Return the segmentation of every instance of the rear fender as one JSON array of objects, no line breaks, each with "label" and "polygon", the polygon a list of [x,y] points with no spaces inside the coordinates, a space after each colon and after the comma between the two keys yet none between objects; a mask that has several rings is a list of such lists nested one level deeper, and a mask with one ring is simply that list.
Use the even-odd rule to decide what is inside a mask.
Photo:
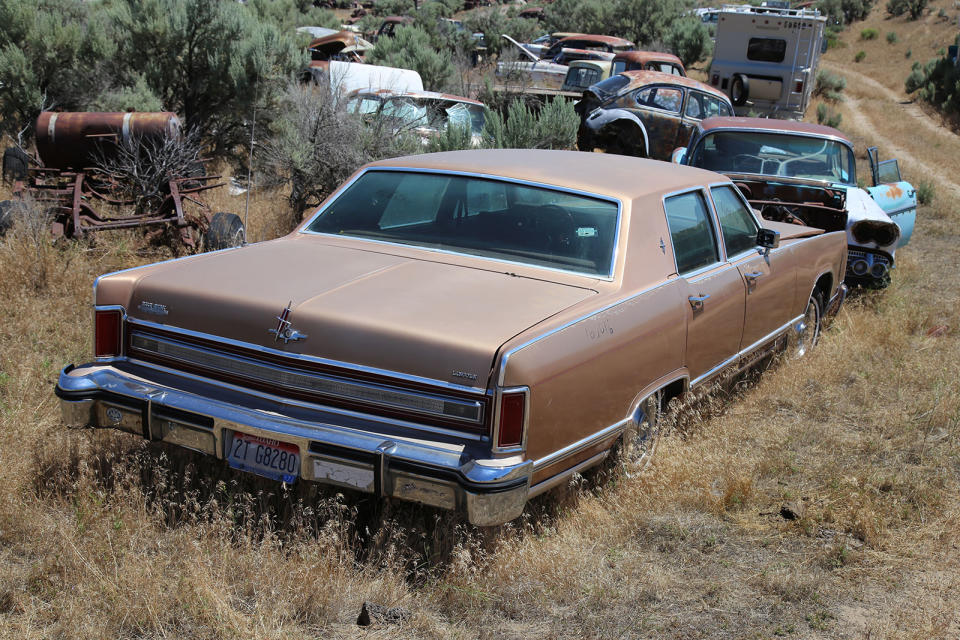
[{"label": "rear fender", "polygon": [[594,133],[599,133],[611,126],[621,124],[630,123],[638,128],[642,134],[644,146],[645,155],[649,155],[649,140],[646,129],[641,121],[636,115],[625,109],[597,109],[586,118],[585,123]]}]

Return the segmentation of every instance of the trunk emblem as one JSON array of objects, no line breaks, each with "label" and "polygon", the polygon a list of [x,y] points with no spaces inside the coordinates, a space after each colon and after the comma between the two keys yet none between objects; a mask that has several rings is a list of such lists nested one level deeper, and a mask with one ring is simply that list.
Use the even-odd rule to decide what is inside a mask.
[{"label": "trunk emblem", "polygon": [[291,311],[292,300],[277,318],[278,320],[277,328],[267,330],[275,336],[275,342],[283,339],[285,344],[291,341],[295,341],[307,338],[307,336],[292,328],[289,318]]}]

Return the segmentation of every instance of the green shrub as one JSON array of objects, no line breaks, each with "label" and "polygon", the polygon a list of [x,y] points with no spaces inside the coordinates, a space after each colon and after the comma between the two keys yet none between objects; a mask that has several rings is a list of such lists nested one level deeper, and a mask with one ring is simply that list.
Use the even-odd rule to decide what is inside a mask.
[{"label": "green shrub", "polygon": [[898,42],[898,37],[896,32],[888,32],[886,36],[886,39],[889,44],[894,44]]},{"label": "green shrub", "polygon": [[845,88],[847,83],[844,77],[824,69],[817,72],[814,94],[835,102],[843,100],[842,92]]},{"label": "green shrub", "polygon": [[928,0],[888,0],[886,7],[886,11],[892,16],[900,16],[905,14],[909,14],[912,20],[916,20],[921,17],[928,4]]},{"label": "green shrub", "polygon": [[874,28],[867,28],[860,31],[860,38],[863,40],[872,40],[878,38],[878,30]]},{"label": "green shrub", "polygon": [[909,59],[912,55],[912,49],[908,49],[905,53],[905,58]]},{"label": "green shrub", "polygon": [[520,99],[515,99],[509,104],[505,118],[495,111],[487,110],[484,131],[484,146],[491,148],[571,149],[575,147],[576,135],[580,120],[571,102],[559,99],[553,100],[544,105],[537,115]]},{"label": "green shrub", "polygon": [[821,0],[817,4],[817,8],[828,17],[828,23],[833,24],[845,25],[865,19],[869,13],[874,3],[874,0]]},{"label": "green shrub", "polygon": [[826,104],[820,103],[817,108],[817,123],[830,127],[837,128],[840,126],[842,119],[842,115],[829,109]]},{"label": "green shrub", "polygon": [[862,50],[859,50],[855,56],[854,60],[858,63],[862,61],[866,56],[866,52]]},{"label": "green shrub", "polygon": [[922,180],[916,183],[916,195],[918,203],[922,205],[927,205],[932,204],[935,196],[935,188],[931,181]]},{"label": "green shrub", "polygon": [[960,117],[960,70],[952,60],[944,54],[939,57],[930,61],[925,65],[921,65],[918,61],[913,63],[912,69],[905,82],[906,93],[916,93],[918,99],[930,104],[941,111],[945,115],[951,117]]}]

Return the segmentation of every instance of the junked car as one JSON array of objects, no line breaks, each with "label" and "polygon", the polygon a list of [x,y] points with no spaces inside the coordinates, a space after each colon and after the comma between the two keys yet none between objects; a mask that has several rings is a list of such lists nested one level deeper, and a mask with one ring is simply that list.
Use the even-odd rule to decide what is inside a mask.
[{"label": "junked car", "polygon": [[94,286],[94,360],[62,369],[56,388],[67,424],[111,427],[202,452],[233,467],[285,482],[317,482],[464,512],[473,525],[497,525],[519,516],[528,500],[604,459],[620,439],[631,445],[639,463],[650,458],[660,433],[660,410],[671,397],[706,386],[777,348],[802,355],[816,340],[823,318],[842,303],[845,234],[757,219],[730,179],[712,172],[630,157],[543,150],[470,150],[388,159],[363,166],[296,230],[285,238],[101,276]]},{"label": "junked car", "polygon": [[693,79],[656,71],[625,71],[591,86],[575,107],[582,120],[578,132],[578,148],[583,151],[591,151],[598,147],[610,153],[669,160],[674,149],[681,145],[686,145],[694,128],[702,119],[716,115],[733,115],[733,109],[728,98],[720,91]]},{"label": "junked car", "polygon": [[683,62],[675,55],[664,52],[630,50],[616,53],[613,59],[612,74],[616,74],[626,71],[640,70],[657,71],[674,75],[687,76]]},{"label": "junked car", "polygon": [[541,51],[540,57],[544,59],[553,59],[565,49],[600,51],[615,54],[636,49],[634,42],[623,38],[612,36],[588,34],[575,34],[559,39]]},{"label": "junked car", "polygon": [[500,87],[516,87],[553,90],[561,89],[569,70],[569,64],[574,61],[585,60],[611,61],[615,54],[604,51],[565,48],[560,50],[553,59],[539,59],[522,45],[503,33],[503,38],[514,44],[519,55],[528,60],[502,60],[498,62],[495,73]]},{"label": "junked car", "polygon": [[485,108],[482,102],[464,97],[434,92],[422,91],[397,92],[388,90],[357,90],[347,96],[347,111],[365,116],[384,118],[391,122],[393,133],[402,131],[411,132],[421,137],[425,143],[451,126],[456,126],[469,130],[474,142],[479,143],[485,123]]},{"label": "junked car", "polygon": [[882,287],[888,283],[897,248],[909,243],[915,223],[917,202],[916,192],[911,184],[902,180],[897,160],[879,161],[875,146],[868,150],[872,171],[873,186],[863,189],[858,186],[853,145],[848,137],[834,128],[806,123],[760,118],[711,118],[699,124],[687,147],[675,150],[674,158],[676,162],[723,173],[732,178],[764,219],[794,222],[827,230],[846,230],[850,252],[845,280],[852,285]]}]

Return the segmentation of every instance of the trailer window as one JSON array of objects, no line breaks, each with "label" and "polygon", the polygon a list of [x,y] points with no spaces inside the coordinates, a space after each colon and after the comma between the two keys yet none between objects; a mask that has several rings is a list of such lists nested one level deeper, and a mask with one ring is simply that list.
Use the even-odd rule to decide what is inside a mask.
[{"label": "trailer window", "polygon": [[786,40],[782,39],[768,38],[750,38],[748,45],[747,58],[752,61],[769,62],[779,63],[784,61],[786,48]]}]

